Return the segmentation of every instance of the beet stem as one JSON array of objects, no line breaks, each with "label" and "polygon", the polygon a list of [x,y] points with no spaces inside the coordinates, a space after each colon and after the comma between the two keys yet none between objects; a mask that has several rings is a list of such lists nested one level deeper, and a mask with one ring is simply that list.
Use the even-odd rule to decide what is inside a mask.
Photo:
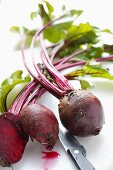
[{"label": "beet stem", "polygon": [[87,51],[87,49],[82,50],[76,51],[74,53],[66,57],[55,62],[54,65],[58,65],[56,64],[62,65],[74,57]]},{"label": "beet stem", "polygon": [[25,102],[24,107],[28,105],[30,103],[35,103],[36,101],[36,96],[40,94],[40,91],[42,87],[40,86],[38,86],[38,89],[37,87],[29,97],[27,101]]},{"label": "beet stem", "polygon": [[59,97],[60,96],[64,94],[64,93],[63,91],[59,89],[56,85],[52,84],[45,76],[46,75],[43,75],[39,68],[38,69],[37,64],[33,63],[31,59],[33,58],[31,57],[26,58],[24,52],[24,40],[21,48],[21,49],[23,60],[24,65],[28,71],[36,81],[37,81],[43,86],[47,88],[49,92],[56,96],[58,99]]},{"label": "beet stem", "polygon": [[[51,60],[52,62],[58,52],[61,50],[64,45],[64,41],[63,43],[61,43],[52,50],[51,56]],[[46,49],[47,49],[47,48],[46,47]]]},{"label": "beet stem", "polygon": [[55,76],[55,80],[58,84],[62,88],[66,91],[68,91],[73,90],[72,86],[68,83],[68,81],[64,76],[59,73],[53,65],[52,62],[51,62],[46,49],[43,41],[42,34],[40,37],[40,41],[43,52],[43,56],[42,54],[41,57],[43,63],[51,74],[53,75],[54,78]]},{"label": "beet stem", "polygon": [[[79,62],[71,63],[66,63],[62,65],[60,65],[60,64],[56,66],[56,69],[60,70],[58,71],[72,67],[84,65],[88,62],[86,61],[77,61]],[[113,59],[113,55],[111,55],[106,57],[100,58],[95,58],[95,60],[96,62],[100,62],[109,61]]]},{"label": "beet stem", "polygon": [[8,111],[9,112],[10,112],[16,115],[17,114],[19,113],[25,102],[28,97],[28,96],[34,89],[37,85],[37,82],[33,81],[29,83],[21,92],[14,101],[10,107]]},{"label": "beet stem", "polygon": [[[34,44],[36,40],[36,36],[34,36],[31,44],[31,53],[33,57],[33,64],[35,68],[38,73],[39,76],[37,77],[41,77],[41,79],[40,83],[44,81],[47,82],[43,85],[46,85],[46,89],[47,88],[49,84],[51,86],[49,87],[53,89],[58,93],[59,93],[60,96],[62,96],[66,90],[67,83],[67,79],[65,78],[63,78],[65,77],[61,75],[62,79],[60,78],[60,74],[54,67],[49,59],[46,49],[44,46],[43,42],[41,40],[41,42],[43,53],[41,56],[43,63],[46,63],[47,68],[55,78],[56,81],[57,79],[59,83],[56,84],[60,87],[60,89],[55,86],[46,79],[48,78],[44,78],[46,77],[42,74],[37,66],[36,62],[35,61],[35,56],[33,54]],[[70,85],[68,88],[69,91],[70,87]],[[29,69],[28,67],[25,68]],[[46,57],[43,56],[46,55]],[[56,73],[57,71],[57,75]],[[62,90],[64,91],[61,91]]]}]

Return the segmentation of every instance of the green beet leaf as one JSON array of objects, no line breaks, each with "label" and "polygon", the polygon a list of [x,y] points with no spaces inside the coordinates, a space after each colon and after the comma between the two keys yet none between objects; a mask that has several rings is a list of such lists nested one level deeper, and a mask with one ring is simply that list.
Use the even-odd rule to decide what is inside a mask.
[{"label": "green beet leaf", "polygon": [[65,75],[68,79],[74,79],[79,76],[83,76],[88,75],[92,77],[96,77],[105,78],[111,80],[113,80],[113,75],[111,75],[109,71],[107,69],[103,68],[101,64],[95,65],[91,65],[87,64],[80,69],[78,69],[69,73]]},{"label": "green beet leaf", "polygon": [[113,54],[113,45],[108,44],[104,44],[103,47],[105,52],[110,53],[108,54]]},{"label": "green beet leaf", "polygon": [[102,30],[102,32],[109,33],[109,34],[113,34],[113,32],[109,29],[106,29]]},{"label": "green beet leaf", "polygon": [[50,17],[49,16],[45,10],[43,5],[42,4],[38,4],[39,9],[39,13],[42,19],[43,19],[43,23],[46,24],[50,21]]},{"label": "green beet leaf", "polygon": [[92,47],[88,49],[86,54],[89,59],[96,58],[101,58],[104,51],[105,50],[101,47],[93,47],[92,45]]},{"label": "green beet leaf", "polygon": [[10,29],[11,32],[16,33],[20,33],[20,30],[19,26],[12,26]]},{"label": "green beet leaf", "polygon": [[93,27],[88,23],[85,24],[81,23],[78,25],[72,25],[68,30],[67,39],[71,40],[69,39],[74,40],[79,39],[81,37],[85,35],[89,32],[93,30]]},{"label": "green beet leaf", "polygon": [[47,7],[48,11],[48,15],[51,17],[54,10],[54,8],[48,1],[44,1]]},{"label": "green beet leaf", "polygon": [[60,41],[65,39],[67,34],[67,29],[70,28],[71,24],[72,26],[72,21],[68,21],[68,22],[61,23],[53,25],[45,30],[44,33],[44,38],[48,40],[53,43],[58,43]]},{"label": "green beet leaf", "polygon": [[75,10],[73,9],[69,11],[70,15],[70,16],[74,16],[79,17],[83,12],[83,10]]},{"label": "green beet leaf", "polygon": [[[30,79],[29,75],[23,78],[22,75],[23,72],[20,70],[17,71],[11,74],[11,76],[7,78],[1,83],[0,92],[0,112],[1,114],[6,111],[7,111],[6,104],[6,100],[8,93],[16,86],[14,85],[25,83],[26,85],[29,81],[30,83],[31,77]],[[15,95],[15,96],[16,97],[18,94]]]},{"label": "green beet leaf", "polygon": [[84,90],[94,87],[86,80],[79,80],[80,82],[81,88]]},{"label": "green beet leaf", "polygon": [[38,16],[38,12],[36,11],[35,11],[31,13],[30,17],[32,20]]}]

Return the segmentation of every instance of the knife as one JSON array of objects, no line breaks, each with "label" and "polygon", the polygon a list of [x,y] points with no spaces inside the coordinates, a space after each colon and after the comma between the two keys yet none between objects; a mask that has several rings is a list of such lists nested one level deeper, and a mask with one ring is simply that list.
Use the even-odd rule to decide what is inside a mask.
[{"label": "knife", "polygon": [[59,134],[59,138],[64,148],[70,157],[72,159],[78,170],[96,170],[92,164],[86,159],[86,150],[78,141],[73,135],[66,131],[62,131],[60,128]]}]

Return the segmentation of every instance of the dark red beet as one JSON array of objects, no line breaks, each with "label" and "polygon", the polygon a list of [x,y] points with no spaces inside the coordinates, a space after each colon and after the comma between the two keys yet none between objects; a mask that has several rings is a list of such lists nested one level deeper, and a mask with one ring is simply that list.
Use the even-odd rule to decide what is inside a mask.
[{"label": "dark red beet", "polygon": [[98,98],[91,93],[85,90],[80,90],[76,91],[73,91],[63,97],[60,101],[59,108],[60,118],[62,123],[65,128],[73,134],[77,136],[83,136],[98,135],[101,130],[104,123],[104,118],[103,109],[101,104]]},{"label": "dark red beet", "polygon": [[59,129],[58,124],[58,122],[53,112],[44,106],[43,105],[35,104],[31,104],[26,106],[21,110],[20,115],[20,121],[21,125],[24,130],[31,138],[32,139],[39,141],[41,144],[45,145],[47,149],[51,150],[54,146],[58,138]]},{"label": "dark red beet", "polygon": [[23,130],[17,127],[14,122],[8,119],[7,116],[8,114],[8,118],[10,114],[14,115],[11,113],[4,113],[4,114],[0,116],[0,165],[4,167],[6,166],[10,166],[12,164],[17,162],[21,159],[26,145],[28,141],[28,137],[23,131]]}]

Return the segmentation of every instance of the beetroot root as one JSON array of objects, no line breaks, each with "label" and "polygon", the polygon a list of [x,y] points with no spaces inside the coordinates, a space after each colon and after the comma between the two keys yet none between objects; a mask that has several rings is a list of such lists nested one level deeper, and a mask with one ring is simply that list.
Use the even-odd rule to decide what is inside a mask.
[{"label": "beetroot root", "polygon": [[24,152],[25,147],[28,141],[28,137],[21,129],[16,126],[14,122],[7,118],[7,115],[14,115],[11,113],[4,113],[4,114],[0,116],[0,165],[4,167],[7,166],[12,166],[10,165],[17,162],[21,159]]},{"label": "beetroot root", "polygon": [[101,104],[98,98],[91,93],[85,90],[79,90],[77,91],[73,91],[61,98],[59,106],[59,112],[61,121],[64,127],[73,134],[77,136],[83,136],[98,135],[101,130],[104,123],[104,118],[103,109]]},{"label": "beetroot root", "polygon": [[58,138],[59,129],[58,124],[58,122],[53,112],[44,106],[43,105],[35,104],[31,104],[26,106],[21,110],[20,115],[20,121],[21,125],[24,130],[31,138],[33,141],[33,139],[37,141],[46,146],[47,149],[51,150],[54,146]]}]

